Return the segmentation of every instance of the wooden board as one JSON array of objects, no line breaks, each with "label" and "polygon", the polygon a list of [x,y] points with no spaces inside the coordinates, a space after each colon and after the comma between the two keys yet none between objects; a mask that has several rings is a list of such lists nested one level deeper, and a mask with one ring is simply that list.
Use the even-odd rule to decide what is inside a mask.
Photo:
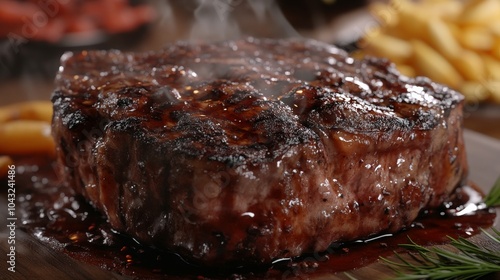
[{"label": "wooden board", "polygon": [[[19,230],[16,231],[16,272],[12,273],[7,270],[8,265],[6,261],[8,250],[7,207],[5,195],[3,195],[0,204],[0,253],[0,279],[10,279],[14,280],[31,279],[134,279],[101,269],[97,266],[89,265],[72,259],[47,247],[35,238]],[[465,138],[470,167],[470,178],[487,192],[500,174],[500,142],[477,133],[465,130]],[[375,263],[363,268],[348,273],[359,279],[386,279],[390,270],[382,264]],[[315,275],[314,279],[347,279],[344,273],[332,274]],[[471,238],[475,242],[484,243],[488,238],[480,234]],[[496,218],[495,228],[499,229],[500,217]],[[307,278],[307,275],[299,275],[299,279]],[[0,187],[5,189],[5,185]]]}]

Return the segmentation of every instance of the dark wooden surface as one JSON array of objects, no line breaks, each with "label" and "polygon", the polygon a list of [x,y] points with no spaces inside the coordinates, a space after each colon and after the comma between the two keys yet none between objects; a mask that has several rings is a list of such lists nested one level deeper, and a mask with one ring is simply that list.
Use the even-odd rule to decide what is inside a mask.
[{"label": "dark wooden surface", "polygon": [[470,105],[464,116],[464,124],[466,128],[473,130],[497,139],[500,139],[500,105],[490,104],[483,104],[479,105]]}]

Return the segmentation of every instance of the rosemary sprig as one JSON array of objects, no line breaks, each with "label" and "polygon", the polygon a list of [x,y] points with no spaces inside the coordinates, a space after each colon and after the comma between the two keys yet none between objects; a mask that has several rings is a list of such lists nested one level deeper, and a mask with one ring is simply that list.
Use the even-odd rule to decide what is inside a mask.
[{"label": "rosemary sprig", "polygon": [[494,185],[486,197],[485,196],[484,203],[485,203],[487,207],[495,207],[500,206],[500,176],[496,181]]},{"label": "rosemary sprig", "polygon": [[[454,251],[449,250],[436,247],[425,247],[417,244],[410,240],[410,244],[404,244],[400,246],[416,253],[410,254],[411,260],[396,253],[397,261],[392,261],[385,258],[380,258],[395,271],[397,275],[395,279],[402,280],[425,279],[477,279],[492,273],[500,272],[500,249],[493,250],[480,246],[461,237],[457,239],[451,238],[450,245],[454,247]],[[500,176],[491,190],[484,200],[487,207],[500,207]],[[483,230],[483,232],[492,242],[500,246],[500,231],[492,227],[493,234]]]},{"label": "rosemary sprig", "polygon": [[[463,238],[455,239],[451,238],[451,244],[458,252],[436,247],[427,248],[417,244],[410,240],[412,244],[405,244],[401,246],[417,253],[411,254],[412,260],[405,258],[399,254],[395,254],[400,262],[380,258],[395,271],[397,275],[394,279],[402,280],[419,279],[476,279],[487,275],[491,273],[500,272],[500,251],[496,250],[492,250],[475,244]],[[500,244],[500,231],[492,228],[494,234],[483,231],[494,242]]]}]

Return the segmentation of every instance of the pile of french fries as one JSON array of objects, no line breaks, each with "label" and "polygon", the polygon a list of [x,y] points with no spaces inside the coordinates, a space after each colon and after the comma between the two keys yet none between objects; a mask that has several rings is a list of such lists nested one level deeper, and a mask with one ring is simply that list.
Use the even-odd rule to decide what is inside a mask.
[{"label": "pile of french fries", "polygon": [[55,147],[51,132],[52,104],[48,101],[32,101],[0,107],[0,178],[3,178],[7,173],[9,165],[13,164],[12,156],[37,154],[54,155]]},{"label": "pile of french fries", "polygon": [[386,4],[376,3],[369,8],[381,25],[366,30],[366,34],[359,43],[360,51],[354,56],[374,55],[388,58],[395,63],[400,72],[408,76],[415,76],[422,75],[449,86],[463,93],[469,102],[479,102],[488,101],[500,103],[500,0],[422,0],[418,1],[404,0],[392,0]]}]

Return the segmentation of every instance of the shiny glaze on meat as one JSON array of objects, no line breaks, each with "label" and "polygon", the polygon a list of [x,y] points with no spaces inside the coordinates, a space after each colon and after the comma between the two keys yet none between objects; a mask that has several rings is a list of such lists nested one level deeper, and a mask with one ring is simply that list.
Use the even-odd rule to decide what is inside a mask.
[{"label": "shiny glaze on meat", "polygon": [[410,225],[422,209],[439,206],[464,179],[467,167],[461,132],[463,98],[460,94],[423,78],[410,79],[400,75],[388,61],[370,58],[360,61],[354,60],[335,47],[314,41],[301,39],[273,40],[249,38],[245,40],[206,44],[177,43],[155,52],[139,53],[124,53],[117,51],[92,51],[66,54],[63,58],[53,98],[55,112],[53,126],[61,172],[67,182],[105,214],[112,227],[147,244],[174,251],[193,261],[206,264],[268,262],[278,258],[325,250],[331,243],[358,239],[385,232],[395,232]]},{"label": "shiny glaze on meat", "polygon": [[[455,191],[451,200],[445,202],[442,207],[422,212],[408,229],[394,234],[383,234],[366,239],[343,243],[334,243],[324,252],[318,252],[291,259],[282,259],[273,263],[254,266],[227,265],[223,267],[208,267],[190,264],[175,254],[138,243],[133,239],[112,230],[104,217],[70,187],[62,185],[54,175],[52,160],[30,156],[15,159],[19,178],[17,182],[18,214],[23,220],[21,227],[46,246],[80,261],[109,271],[110,275],[115,272],[125,276],[112,275],[117,279],[133,277],[137,279],[230,279],[318,279],[331,278],[337,272],[360,268],[375,262],[382,256],[389,256],[396,251],[401,252],[400,244],[406,244],[411,240],[422,246],[442,244],[450,242],[449,238],[470,237],[493,225],[495,220],[495,209],[485,209],[462,215],[454,215],[457,211],[467,209],[467,205],[479,203],[482,196],[476,187],[463,186]],[[383,266],[380,262],[366,269],[365,278],[383,270]],[[350,275],[363,280],[362,274],[358,271],[349,271]],[[35,252],[41,248],[34,247]],[[472,238],[471,242],[478,242]]]}]

